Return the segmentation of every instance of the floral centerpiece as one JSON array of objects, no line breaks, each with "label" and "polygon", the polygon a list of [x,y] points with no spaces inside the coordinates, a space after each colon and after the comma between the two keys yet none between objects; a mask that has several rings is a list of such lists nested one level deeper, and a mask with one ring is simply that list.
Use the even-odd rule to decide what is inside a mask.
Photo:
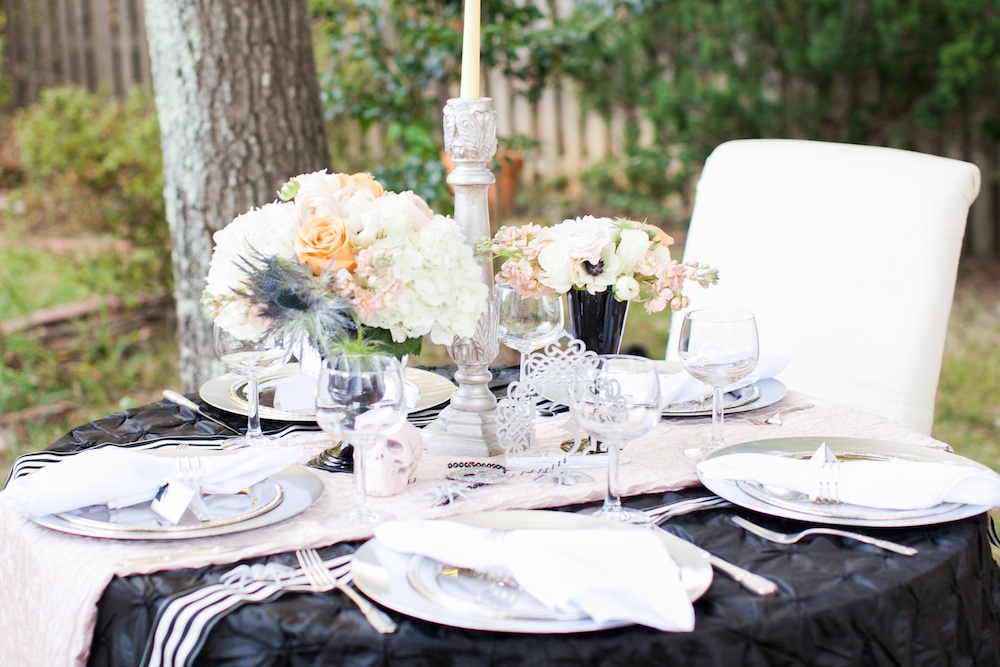
[{"label": "floral centerpiece", "polygon": [[434,214],[423,199],[411,192],[389,193],[369,174],[328,173],[324,170],[294,177],[279,190],[279,200],[243,213],[214,235],[215,247],[202,300],[218,326],[246,340],[270,331],[289,341],[302,341],[326,355],[342,349],[384,347],[398,354],[417,352],[422,335],[439,344],[451,344],[455,336],[472,336],[488,293],[477,262],[454,219]]},{"label": "floral centerpiece", "polygon": [[524,295],[568,294],[571,320],[575,336],[584,340],[588,348],[603,353],[618,352],[628,302],[641,302],[647,312],[654,313],[669,308],[675,312],[687,307],[691,301],[683,291],[686,281],[694,281],[704,287],[717,283],[719,272],[710,266],[696,262],[681,263],[671,257],[672,238],[656,226],[625,219],[585,216],[546,227],[533,223],[515,227],[501,227],[493,238],[482,239],[476,250],[504,259],[496,280],[509,283]]},{"label": "floral centerpiece", "polygon": [[616,300],[642,302],[647,312],[660,312],[668,306],[675,312],[689,305],[689,299],[682,291],[685,281],[693,280],[704,287],[717,283],[717,270],[697,262],[681,263],[671,258],[669,249],[675,240],[656,226],[624,219],[585,216],[547,227],[532,223],[517,227],[501,227],[493,238],[482,240],[478,249],[504,259],[496,278],[511,284],[525,295],[566,293],[573,289],[586,291],[591,294],[611,290]]}]

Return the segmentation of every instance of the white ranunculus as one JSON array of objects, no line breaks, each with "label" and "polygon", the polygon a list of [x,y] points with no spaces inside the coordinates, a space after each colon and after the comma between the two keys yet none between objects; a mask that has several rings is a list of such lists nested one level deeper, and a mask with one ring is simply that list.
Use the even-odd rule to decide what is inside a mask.
[{"label": "white ranunculus", "polygon": [[324,170],[300,175],[294,178],[299,186],[294,200],[300,224],[314,217],[329,215],[341,215],[341,205],[337,199],[337,195],[341,188],[341,181],[338,174],[329,174]]},{"label": "white ranunculus", "polygon": [[561,239],[552,241],[544,245],[538,256],[538,264],[541,270],[539,278],[540,283],[559,293],[566,293],[575,285],[580,277],[580,268],[578,262],[571,257],[568,246]]},{"label": "white ranunculus", "polygon": [[609,244],[613,245],[615,238],[615,232],[612,221],[607,218],[595,218],[591,216],[585,216],[581,218],[563,220],[558,226],[545,228],[539,233],[539,242],[550,241],[561,244],[566,250],[572,259],[586,261],[596,264],[600,259],[603,251]]},{"label": "white ranunculus", "polygon": [[623,229],[621,234],[616,253],[621,262],[620,269],[622,273],[629,274],[633,273],[636,265],[645,255],[650,248],[651,242],[647,233],[643,231],[630,229]]},{"label": "white ranunculus", "polygon": [[640,290],[640,284],[630,275],[623,275],[615,282],[613,290],[616,297],[619,301],[629,301],[639,296]]}]

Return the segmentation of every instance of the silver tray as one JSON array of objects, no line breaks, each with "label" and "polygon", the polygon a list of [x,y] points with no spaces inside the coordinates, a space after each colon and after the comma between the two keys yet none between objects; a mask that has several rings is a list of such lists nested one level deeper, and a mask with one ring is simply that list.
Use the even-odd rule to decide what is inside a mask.
[{"label": "silver tray", "polygon": [[[769,515],[816,523],[884,528],[929,525],[967,518],[988,511],[989,507],[952,503],[943,504],[930,508],[911,510],[891,510],[846,504],[824,505],[811,503],[806,497],[779,488],[739,481],[716,479],[703,474],[698,470],[699,479],[706,488],[736,505]],[[946,451],[929,447],[862,438],[808,436],[759,440],[732,445],[708,455],[707,459],[741,453],[760,453],[794,457],[807,458],[824,442],[838,458],[894,459],[908,461],[938,461],[986,468],[979,463]]]},{"label": "silver tray", "polygon": [[[514,613],[505,613],[491,606],[478,605],[458,588],[441,589],[438,564],[431,559],[395,552],[373,539],[361,546],[355,554],[352,565],[353,580],[359,589],[381,605],[412,617],[448,626],[487,631],[550,634],[594,631],[628,625],[624,622],[598,623],[589,618],[561,618],[555,614],[546,614],[540,602]],[[609,524],[601,519],[585,515],[562,512],[534,510],[513,510],[480,513],[449,517],[450,520],[498,530],[526,528],[578,528]],[[713,576],[711,566],[703,559],[698,548],[664,531],[656,531],[679,566],[682,584],[691,600],[696,600],[708,590]],[[621,529],[645,530],[640,527],[624,525]],[[417,587],[413,582],[412,576],[418,577]],[[474,596],[476,588],[467,591]]]},{"label": "silver tray", "polygon": [[[275,399],[279,386],[283,383],[311,382],[313,386],[317,380],[301,373],[298,363],[287,364],[281,371],[263,377],[258,384],[260,399],[260,418],[280,421],[315,421],[314,407],[292,410],[275,407]],[[199,391],[200,396],[206,403],[226,412],[243,415],[249,412],[246,392],[247,379],[235,374],[226,374],[213,378],[202,385]],[[434,407],[448,401],[457,389],[456,385],[443,376],[425,370],[407,368],[406,380],[418,389],[419,395],[414,412]]]}]

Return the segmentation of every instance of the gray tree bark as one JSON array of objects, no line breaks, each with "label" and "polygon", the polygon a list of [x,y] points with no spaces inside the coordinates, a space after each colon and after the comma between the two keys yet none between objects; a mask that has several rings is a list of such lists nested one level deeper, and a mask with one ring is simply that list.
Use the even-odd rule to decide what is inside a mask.
[{"label": "gray tree bark", "polygon": [[194,391],[212,375],[214,360],[210,320],[199,304],[213,249],[212,234],[245,210],[273,201],[281,184],[291,176],[328,167],[330,163],[305,0],[145,0],[145,17],[154,87],[162,138],[167,218],[171,233],[174,286],[178,320],[179,368],[184,392]]}]

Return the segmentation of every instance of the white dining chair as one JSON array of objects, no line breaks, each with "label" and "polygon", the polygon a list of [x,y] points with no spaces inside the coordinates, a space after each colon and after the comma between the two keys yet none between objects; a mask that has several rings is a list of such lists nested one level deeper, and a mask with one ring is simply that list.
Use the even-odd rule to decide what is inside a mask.
[{"label": "white dining chair", "polygon": [[[924,433],[930,433],[945,339],[968,210],[980,189],[980,171],[975,165],[952,159],[890,148],[798,140],[756,139],[724,142],[708,158],[699,182],[683,257],[708,263],[719,269],[719,284],[706,290],[689,289],[693,308],[730,305],[756,313],[763,355],[789,353],[792,360],[778,378],[792,389],[874,413]],[[683,317],[674,316],[666,358],[677,359],[677,335]]]}]

